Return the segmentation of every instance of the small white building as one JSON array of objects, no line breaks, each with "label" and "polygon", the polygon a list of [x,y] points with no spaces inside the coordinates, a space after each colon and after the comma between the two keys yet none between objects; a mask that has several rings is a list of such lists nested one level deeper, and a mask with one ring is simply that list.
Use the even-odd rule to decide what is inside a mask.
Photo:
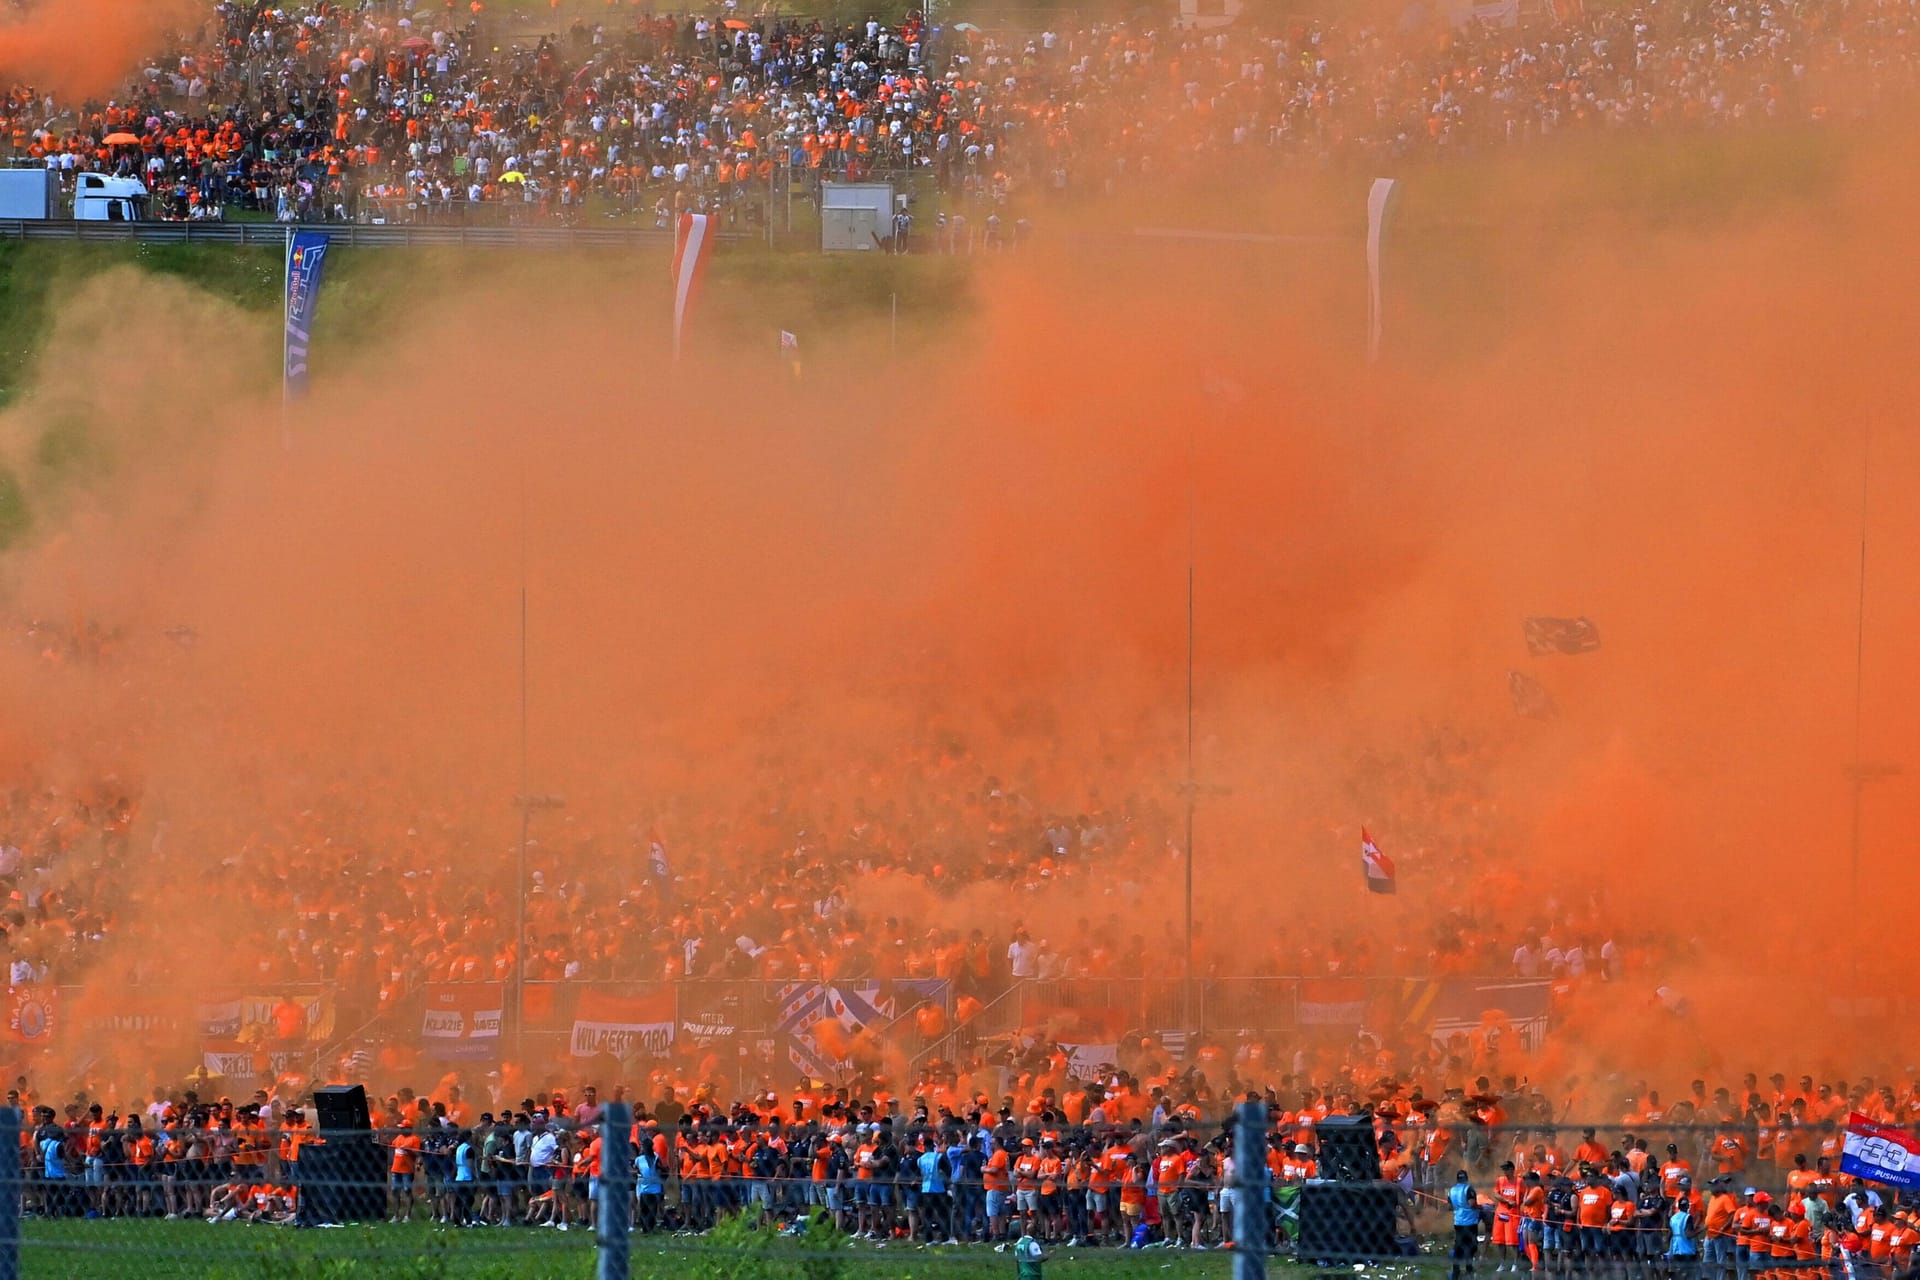
[{"label": "small white building", "polygon": [[895,196],[892,184],[881,182],[861,183],[829,182],[822,186],[822,249],[826,252],[861,252],[881,249],[894,233]]}]

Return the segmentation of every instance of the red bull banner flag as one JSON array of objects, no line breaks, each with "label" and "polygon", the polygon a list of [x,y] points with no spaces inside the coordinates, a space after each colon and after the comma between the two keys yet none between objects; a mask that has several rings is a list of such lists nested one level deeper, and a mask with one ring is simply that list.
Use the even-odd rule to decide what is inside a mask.
[{"label": "red bull banner flag", "polygon": [[313,320],[329,238],[323,233],[299,231],[288,237],[285,279],[285,306],[283,387],[287,397],[296,397],[305,391],[308,380],[308,357]]},{"label": "red bull banner flag", "polygon": [[1920,1190],[1920,1138],[1903,1129],[1878,1123],[1859,1113],[1852,1113],[1844,1137],[1840,1170],[1842,1174],[1908,1190]]}]

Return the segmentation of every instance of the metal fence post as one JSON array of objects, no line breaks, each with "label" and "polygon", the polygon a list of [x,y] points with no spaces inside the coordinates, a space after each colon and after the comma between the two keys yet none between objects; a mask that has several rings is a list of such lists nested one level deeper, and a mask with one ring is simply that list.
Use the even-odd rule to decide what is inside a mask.
[{"label": "metal fence post", "polygon": [[630,1217],[633,1208],[635,1170],[629,1136],[633,1122],[631,1106],[622,1100],[607,1103],[601,1113],[601,1162],[596,1239],[598,1250],[597,1280],[628,1280],[630,1265]]},{"label": "metal fence post", "polygon": [[1236,1193],[1233,1232],[1235,1245],[1234,1280],[1266,1280],[1265,1258],[1270,1244],[1269,1187],[1270,1174],[1267,1163],[1268,1108],[1264,1102],[1250,1101],[1242,1103],[1237,1111],[1233,1148]]},{"label": "metal fence post", "polygon": [[23,1121],[22,1112],[19,1108],[0,1108],[0,1280],[20,1280],[20,1223],[22,1208],[20,1145]]}]

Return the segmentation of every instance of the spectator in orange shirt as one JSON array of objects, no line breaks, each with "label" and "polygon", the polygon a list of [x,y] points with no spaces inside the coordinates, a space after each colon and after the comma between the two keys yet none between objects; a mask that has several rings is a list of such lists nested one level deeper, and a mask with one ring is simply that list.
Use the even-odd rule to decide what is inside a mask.
[{"label": "spectator in orange shirt", "polygon": [[415,1181],[423,1140],[417,1129],[408,1129],[397,1134],[390,1145],[392,1150],[388,1222],[401,1222],[410,1220],[412,1213]]},{"label": "spectator in orange shirt", "polygon": [[[1605,1257],[1607,1250],[1607,1232],[1614,1196],[1612,1191],[1602,1180],[1597,1171],[1589,1170],[1576,1196],[1577,1252],[1583,1258],[1596,1260]],[[1588,1270],[1596,1269],[1600,1264],[1596,1261],[1587,1263]]]}]

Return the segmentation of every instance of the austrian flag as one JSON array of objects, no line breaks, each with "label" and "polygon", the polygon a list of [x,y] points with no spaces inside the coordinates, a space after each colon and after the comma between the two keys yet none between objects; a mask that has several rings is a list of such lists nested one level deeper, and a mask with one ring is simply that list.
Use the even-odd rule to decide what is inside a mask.
[{"label": "austrian flag", "polygon": [[1393,863],[1378,847],[1363,826],[1361,848],[1367,887],[1371,892],[1381,894],[1392,894],[1396,893],[1395,871]]},{"label": "austrian flag", "polygon": [[674,294],[672,334],[673,354],[676,361],[680,358],[684,331],[702,282],[707,262],[712,254],[714,239],[708,214],[682,214],[677,226],[672,268]]}]

